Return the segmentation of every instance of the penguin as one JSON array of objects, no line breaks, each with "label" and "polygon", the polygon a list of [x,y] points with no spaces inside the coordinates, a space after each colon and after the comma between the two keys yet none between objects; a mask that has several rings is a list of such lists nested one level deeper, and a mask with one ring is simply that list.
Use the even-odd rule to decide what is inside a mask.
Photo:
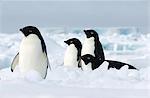
[{"label": "penguin", "polygon": [[19,51],[15,57],[14,58],[11,65],[11,71],[13,72],[17,64],[18,65],[19,65],[20,72],[24,75],[29,72],[33,70],[37,72],[38,72],[38,73],[42,79],[45,79],[46,78],[48,66],[49,66],[50,69],[50,66],[49,61],[47,53],[46,45],[42,36],[40,32],[37,27],[31,26],[27,26],[20,29],[20,30],[24,35],[24,37],[21,42]]},{"label": "penguin", "polygon": [[128,69],[134,69],[138,70],[138,69],[131,65],[123,62],[110,60],[104,60],[109,63],[108,69],[113,68],[118,69],[118,70],[122,68],[122,67],[126,65],[127,67],[128,65]]},{"label": "penguin", "polygon": [[80,41],[81,40],[79,40],[76,38],[72,38],[70,39],[69,39],[65,41],[64,42],[68,45],[67,49],[65,53],[64,60],[64,66],[72,67],[76,67],[80,68],[81,66],[80,62],[81,58],[81,53],[82,45]]},{"label": "penguin", "polygon": [[[96,58],[102,59],[100,60],[97,62],[99,66],[100,65],[101,65],[105,59],[105,58],[102,45],[100,41],[99,42],[99,37],[97,32],[95,30],[89,29],[91,30],[84,30],[84,31],[86,35],[85,42],[84,40],[83,47],[81,52],[81,56],[85,55],[86,54],[90,54]],[[84,66],[84,62],[80,61],[82,62],[82,66]]]},{"label": "penguin", "polygon": [[96,62],[96,58],[92,55],[90,54],[86,54],[82,56],[81,55],[82,64],[84,64],[84,66],[82,66],[82,69],[85,70],[94,70],[100,66],[101,64],[98,63],[100,62]]},{"label": "penguin", "polygon": [[[81,56],[81,58],[84,62],[86,66],[86,69],[88,66],[89,70],[91,67],[91,70],[94,70],[100,66],[102,65],[99,65],[98,61],[102,59],[95,58],[93,55],[89,54],[84,54],[86,55]],[[127,67],[128,65],[128,69],[132,69],[139,70],[133,66],[129,64],[117,61],[110,60],[106,60],[101,64],[105,63],[109,65],[108,66],[107,69],[110,70],[108,69],[114,68],[118,70],[122,68],[122,67],[126,65]]]},{"label": "penguin", "polygon": [[[93,70],[99,67],[99,64],[94,64],[96,63],[95,60],[94,56],[90,54],[86,54],[82,56],[81,55],[82,65],[82,70]],[[83,65],[84,63],[84,67]]]}]

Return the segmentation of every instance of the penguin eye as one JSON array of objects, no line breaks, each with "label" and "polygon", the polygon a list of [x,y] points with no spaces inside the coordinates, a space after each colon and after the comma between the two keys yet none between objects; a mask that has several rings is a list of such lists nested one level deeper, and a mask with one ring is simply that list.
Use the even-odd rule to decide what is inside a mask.
[{"label": "penguin eye", "polygon": [[30,34],[32,31],[33,30],[29,30]]},{"label": "penguin eye", "polygon": [[87,57],[88,60],[90,60],[90,57]]},{"label": "penguin eye", "polygon": [[91,32],[92,35],[95,33]]},{"label": "penguin eye", "polygon": [[70,43],[73,43],[73,41],[70,41]]}]

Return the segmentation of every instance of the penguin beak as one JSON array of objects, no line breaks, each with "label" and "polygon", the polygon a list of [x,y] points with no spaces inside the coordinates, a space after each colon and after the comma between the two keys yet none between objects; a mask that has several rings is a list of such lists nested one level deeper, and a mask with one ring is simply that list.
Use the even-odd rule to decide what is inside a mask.
[{"label": "penguin beak", "polygon": [[84,30],[84,32],[87,36],[87,30]]},{"label": "penguin beak", "polygon": [[87,30],[84,30],[85,33]]},{"label": "penguin beak", "polygon": [[23,32],[23,29],[22,28],[19,30]]},{"label": "penguin beak", "polygon": [[89,38],[91,37],[89,33],[90,32],[85,31],[86,37]]},{"label": "penguin beak", "polygon": [[87,33],[87,30],[84,30],[85,34]]},{"label": "penguin beak", "polygon": [[66,43],[68,41],[63,41]]},{"label": "penguin beak", "polygon": [[67,40],[66,42],[65,40],[64,43],[68,44]]}]

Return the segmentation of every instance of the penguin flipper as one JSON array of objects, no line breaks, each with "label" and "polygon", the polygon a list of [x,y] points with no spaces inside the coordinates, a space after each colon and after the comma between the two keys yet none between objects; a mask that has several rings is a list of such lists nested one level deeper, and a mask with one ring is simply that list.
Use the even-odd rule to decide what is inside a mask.
[{"label": "penguin flipper", "polygon": [[47,57],[47,68],[48,66],[51,71],[50,61],[49,63],[48,55]]},{"label": "penguin flipper", "polygon": [[47,75],[48,66],[49,67],[51,71],[51,68],[47,54],[44,52],[42,57],[43,61],[42,59],[43,63],[42,67],[43,66],[46,66],[46,70],[44,72],[42,77],[44,78],[42,79],[45,79]]},{"label": "penguin flipper", "polygon": [[18,66],[19,60],[19,51],[16,56],[14,58],[11,65],[11,71],[13,72],[16,66],[17,64]]}]

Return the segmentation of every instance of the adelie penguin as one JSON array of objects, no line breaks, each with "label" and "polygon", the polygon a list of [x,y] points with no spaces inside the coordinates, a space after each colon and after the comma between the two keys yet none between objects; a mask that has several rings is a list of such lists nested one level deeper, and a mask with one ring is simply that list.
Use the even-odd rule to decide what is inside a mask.
[{"label": "adelie penguin", "polygon": [[64,42],[68,45],[67,48],[66,53],[65,51],[64,62],[64,66],[71,67],[81,67],[81,62],[80,64],[81,57],[81,53],[82,45],[80,41],[76,38],[72,38],[70,39],[69,39],[65,41]]},{"label": "adelie penguin", "polygon": [[[99,67],[100,66],[102,66],[98,63],[100,59],[101,61],[101,59],[96,58],[90,54],[85,54],[87,55],[83,55],[81,58],[84,62],[88,69],[94,70],[95,69]],[[108,71],[110,68],[114,68],[119,70],[120,69],[124,66],[128,66],[128,69],[132,69],[139,70],[133,66],[129,64],[117,61],[110,60],[106,60],[101,64],[105,63],[109,65],[107,67]]]},{"label": "adelie penguin", "polygon": [[17,64],[18,65],[19,65],[20,72],[24,75],[25,75],[29,72],[34,70],[35,71],[41,76],[41,79],[45,79],[47,74],[47,70],[48,66],[50,67],[48,58],[47,53],[47,51],[45,43],[43,38],[40,32],[36,27],[32,26],[27,26],[19,30],[24,34],[24,37],[21,42],[19,51],[15,57],[11,65],[11,71],[13,72]]},{"label": "adelie penguin", "polygon": [[[84,41],[82,50],[81,55],[82,56],[86,54],[90,54],[95,57],[98,58],[102,59],[101,60],[97,62],[99,66],[100,65],[101,65],[105,59],[104,52],[103,53],[103,48],[100,41],[99,42],[99,37],[97,32],[94,30],[84,30],[84,31],[86,35],[85,41]],[[84,67],[84,65],[85,65],[83,61],[81,61],[82,63],[82,67]],[[82,68],[83,70],[85,69],[83,68]]]}]

